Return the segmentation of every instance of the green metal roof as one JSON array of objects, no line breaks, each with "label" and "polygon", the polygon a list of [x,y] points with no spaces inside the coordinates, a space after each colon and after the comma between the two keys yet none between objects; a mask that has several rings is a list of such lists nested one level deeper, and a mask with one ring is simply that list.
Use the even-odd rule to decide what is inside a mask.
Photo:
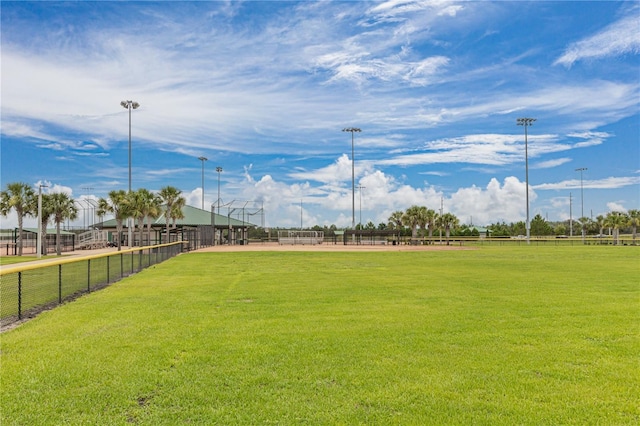
[{"label": "green metal roof", "polygon": [[490,230],[488,228],[484,227],[477,226],[473,226],[469,229],[474,229],[478,231],[480,233],[486,233]]},{"label": "green metal roof", "polygon": [[[190,206],[183,206],[182,211],[184,218],[176,220],[176,226],[193,226],[212,225],[212,212],[194,207]],[[230,223],[232,228],[247,227],[255,227],[256,225],[246,221],[239,220],[233,217],[229,217],[215,213],[215,228],[228,228]],[[152,227],[158,228],[166,226],[166,221],[163,208],[163,213],[156,219],[152,223]],[[116,228],[116,219],[110,219],[97,226],[104,228]],[[123,225],[126,229],[126,220]],[[173,224],[172,219],[169,224]]]},{"label": "green metal roof", "polygon": [[[56,229],[47,227],[46,231],[46,235],[56,235]],[[37,234],[38,230],[37,228],[23,228],[23,232],[30,232],[36,234]],[[73,232],[65,231],[61,229],[60,231],[60,235],[74,235],[74,233]]]}]

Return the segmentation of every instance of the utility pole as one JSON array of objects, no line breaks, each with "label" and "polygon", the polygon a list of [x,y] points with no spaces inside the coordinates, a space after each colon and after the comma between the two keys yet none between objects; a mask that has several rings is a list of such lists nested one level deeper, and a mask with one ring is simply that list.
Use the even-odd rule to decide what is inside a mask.
[{"label": "utility pole", "polygon": [[202,202],[201,207],[203,211],[204,209],[204,200],[205,196],[204,191],[204,163],[209,159],[205,158],[207,157],[201,156],[197,158],[202,162]]},{"label": "utility pole", "polygon": [[362,189],[363,189],[367,188],[359,184],[358,188],[359,190],[359,220],[361,230],[363,228],[362,219]]},{"label": "utility pole", "polygon": [[346,132],[350,132],[352,136],[351,146],[352,148],[351,163],[352,161],[352,229],[355,230],[355,169],[354,146],[354,132],[361,132],[360,128],[351,127],[349,128],[345,128],[341,131]]},{"label": "utility pole", "polygon": [[569,196],[570,206],[570,218],[569,222],[570,226],[570,237],[574,236],[573,235],[572,218],[572,195],[571,192]]},{"label": "utility pole", "polygon": [[528,140],[527,128],[533,124],[537,120],[534,118],[517,118],[517,125],[521,125],[524,126],[525,134],[525,170],[526,192],[526,236],[527,244],[530,244],[530,227],[529,204],[529,189],[528,166]]}]

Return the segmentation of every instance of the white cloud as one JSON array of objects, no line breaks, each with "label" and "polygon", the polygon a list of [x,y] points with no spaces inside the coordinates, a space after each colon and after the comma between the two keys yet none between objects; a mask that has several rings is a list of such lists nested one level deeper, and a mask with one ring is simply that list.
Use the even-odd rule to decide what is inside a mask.
[{"label": "white cloud", "polygon": [[628,15],[608,26],[599,32],[585,39],[572,43],[558,59],[554,63],[554,65],[563,65],[570,68],[576,61],[592,59],[600,59],[627,54],[638,54],[640,51],[640,19],[637,6],[630,11]]},{"label": "white cloud", "polygon": [[608,202],[606,205],[610,212],[614,212],[614,211],[627,213],[627,210],[623,205],[618,202]]},{"label": "white cloud", "polygon": [[[461,221],[466,221],[468,217],[473,217],[473,223],[483,225],[498,221],[515,222],[522,219],[526,211],[526,184],[512,176],[504,179],[502,186],[494,177],[484,189],[476,186],[458,189],[450,198],[451,209]],[[530,203],[535,202],[536,194],[530,185]]]},{"label": "white cloud", "polygon": [[640,177],[610,177],[606,178],[593,180],[583,180],[581,184],[580,179],[572,179],[558,182],[538,184],[533,186],[536,190],[553,190],[574,189],[578,189],[582,187],[586,189],[611,189],[622,188],[627,186],[640,184]]},{"label": "white cloud", "polygon": [[556,167],[569,162],[572,161],[570,158],[557,158],[559,159],[555,159],[539,162],[530,166],[533,169],[544,169]]}]

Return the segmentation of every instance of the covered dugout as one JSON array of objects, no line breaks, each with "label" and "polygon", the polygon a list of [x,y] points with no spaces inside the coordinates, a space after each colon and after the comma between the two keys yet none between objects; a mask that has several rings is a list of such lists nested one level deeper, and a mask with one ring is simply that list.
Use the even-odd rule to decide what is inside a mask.
[{"label": "covered dugout", "polygon": [[[187,205],[182,208],[183,217],[175,220],[175,226],[173,220],[169,221],[170,226],[169,241],[166,241],[166,217],[162,213],[158,218],[152,219],[150,238],[147,232],[146,221],[142,236],[136,227],[133,232],[134,246],[143,246],[178,241],[184,241],[189,243],[189,250],[213,245],[228,244],[247,244],[248,229],[257,225],[244,220],[239,220],[229,215],[222,215]],[[115,218],[96,225],[96,227],[109,232],[109,241],[117,241]],[[128,245],[126,241],[128,237],[127,220],[123,224],[122,241],[123,245]]]},{"label": "covered dugout", "polygon": [[400,230],[366,230],[345,230],[343,236],[343,243],[346,245],[350,244],[367,245],[383,245],[385,244],[396,245],[400,243]]}]

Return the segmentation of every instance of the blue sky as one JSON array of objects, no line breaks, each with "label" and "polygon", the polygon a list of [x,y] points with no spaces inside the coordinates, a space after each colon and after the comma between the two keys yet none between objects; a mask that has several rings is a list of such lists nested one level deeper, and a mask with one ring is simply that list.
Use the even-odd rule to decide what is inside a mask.
[{"label": "blue sky", "polygon": [[[638,2],[475,2],[395,0],[391,1],[305,2],[1,2],[1,178],[3,189],[8,182],[47,183],[46,191],[64,191],[79,199],[106,196],[109,190],[128,188],[128,112],[119,105],[121,100],[135,100],[142,106],[132,113],[132,187],[156,190],[169,184],[180,188],[191,206],[202,206],[202,156],[206,157],[204,193],[206,209],[217,199],[219,165],[221,201],[264,205],[266,226],[303,226],[324,225],[350,226],[352,218],[351,133],[341,132],[344,127],[362,128],[355,136],[355,187],[355,221],[384,223],[392,212],[415,204],[456,214],[462,223],[485,224],[526,219],[524,128],[515,124],[518,117],[536,117],[528,138],[531,218],[537,213],[552,221],[569,219],[571,194],[572,217],[597,215],[640,207],[640,7]],[[2,218],[2,228],[14,226],[15,217]]]}]

